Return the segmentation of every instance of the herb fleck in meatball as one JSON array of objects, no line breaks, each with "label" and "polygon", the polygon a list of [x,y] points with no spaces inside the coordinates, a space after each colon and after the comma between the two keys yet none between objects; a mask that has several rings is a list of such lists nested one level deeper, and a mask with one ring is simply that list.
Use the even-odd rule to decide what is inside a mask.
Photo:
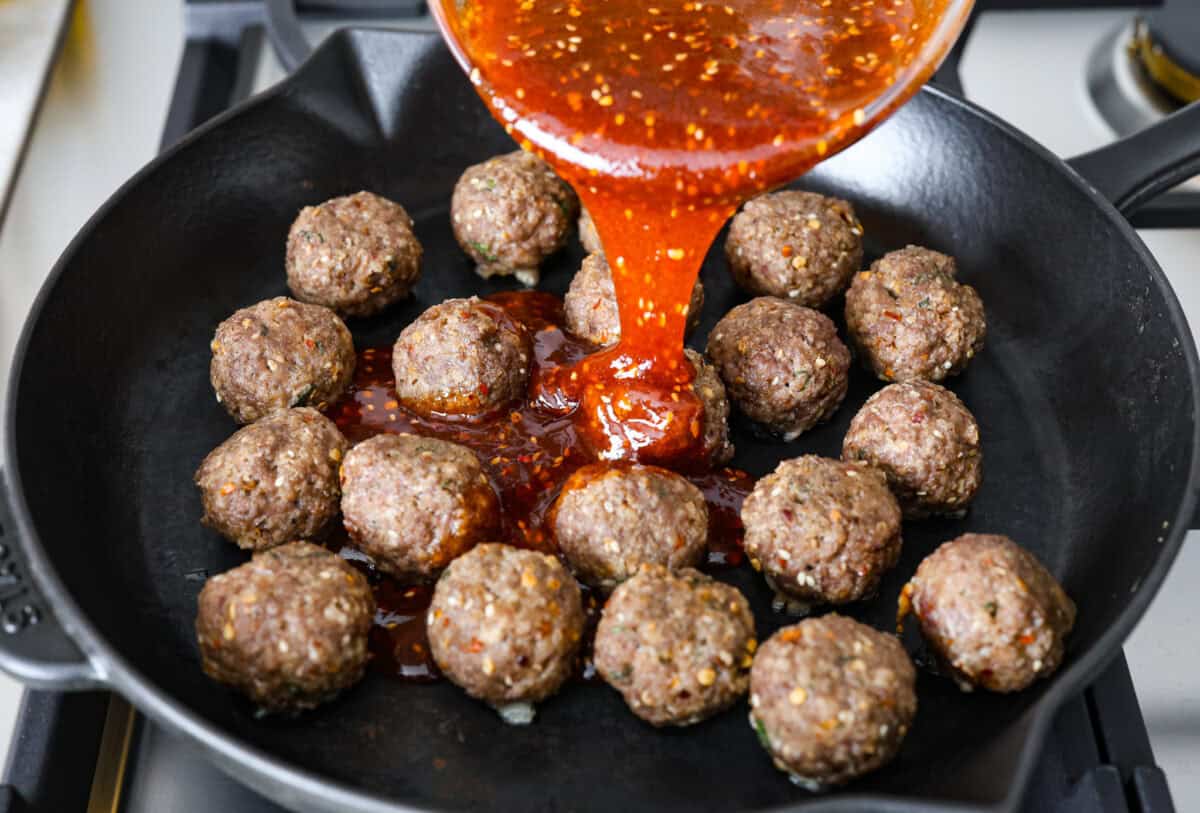
[{"label": "herb fleck in meatball", "polygon": [[483,544],[452,562],[438,581],[427,617],[427,629],[432,653],[439,668],[470,695],[498,707],[516,703],[536,703],[556,692],[572,672],[584,625],[581,594],[576,582],[556,557],[499,544]]},{"label": "herb fleck in meatball", "polygon": [[322,306],[300,303],[282,296],[237,311],[219,325],[211,345],[212,358],[209,374],[218,400],[235,420],[241,423],[253,422],[272,412],[290,407],[313,406],[322,409],[341,395],[351,381],[356,363],[351,334],[334,312]]},{"label": "herb fleck in meatball", "polygon": [[346,528],[355,544],[371,557],[380,569],[402,579],[422,580],[434,577],[454,559],[478,543],[492,539],[501,526],[499,500],[473,451],[449,441],[412,435],[383,434],[357,444],[347,455],[341,471],[342,507]]},{"label": "herb fleck in meatball", "polygon": [[750,722],[776,766],[801,784],[816,787],[840,784],[881,767],[896,755],[916,713],[915,668],[897,638],[835,613],[782,628],[763,644],[755,658],[750,681]]},{"label": "herb fleck in meatball", "polygon": [[[566,327],[570,332],[595,344],[605,346],[615,344],[622,334],[615,289],[610,268],[603,254],[592,254],[585,258],[579,271],[575,274],[564,300]],[[703,284],[697,278],[688,305],[687,331],[691,332],[698,325],[704,301]]]},{"label": "herb fleck in meatball", "polygon": [[708,517],[706,501],[698,488],[681,476],[667,470],[644,465],[596,463],[580,468],[565,482],[552,510],[550,524],[561,550],[581,581],[608,592],[635,573],[642,564],[656,564],[675,569],[698,565],[706,552]]},{"label": "herb fleck in meatball", "polygon": [[851,205],[844,200],[796,190],[785,190],[762,195],[749,201],[731,222],[724,251],[737,284],[751,294],[781,297],[809,307],[820,308],[847,287],[862,263],[862,228]]},{"label": "herb fleck in meatball", "polygon": [[537,284],[540,265],[544,259],[564,246],[578,213],[579,203],[574,191],[556,175],[547,163],[531,153],[518,150],[469,167],[458,181],[451,201],[451,216],[454,233],[461,247],[476,261],[478,274],[486,278],[495,275],[514,275],[523,283],[530,286]]},{"label": "herb fleck in meatball", "polygon": [[729,397],[746,415],[789,440],[829,418],[841,403],[848,387],[849,352],[837,335],[833,322],[817,311],[772,297],[761,297],[734,308],[717,323],[708,340],[707,353],[725,383]]},{"label": "herb fleck in meatball", "polygon": [[324,548],[304,542],[294,542],[257,553],[250,562],[209,579],[200,594],[196,630],[204,670],[212,679],[236,688],[266,711],[291,712],[315,707],[361,679],[368,659],[368,633],[376,610],[373,595],[364,577],[340,558]]},{"label": "herb fleck in meatball", "polygon": [[875,591],[883,574],[896,565],[901,549],[901,511],[882,474],[870,467],[809,455],[782,462],[773,473],[759,480],[744,502],[741,515],[745,530],[745,551],[776,591],[807,604],[841,604],[867,597]]},{"label": "herb fleck in meatball", "polygon": [[925,640],[965,691],[977,686],[996,692],[1016,692],[1054,673],[1063,660],[1065,638],[1075,623],[1076,607],[1055,579],[1032,554],[1002,535],[965,534],[941,546],[923,560],[901,596],[901,623],[910,603]]},{"label": "herb fleck in meatball", "polygon": [[243,548],[261,550],[300,538],[314,539],[323,537],[338,516],[340,495],[337,470],[349,444],[331,421],[309,407],[276,412],[253,424],[244,427],[207,455],[194,477],[201,492],[205,524]]},{"label": "herb fleck in meatball", "polygon": [[578,222],[579,235],[581,243],[586,251],[591,254],[603,254],[603,247],[596,227],[586,207],[581,207]]},{"label": "herb fleck in meatball", "polygon": [[736,588],[718,582],[689,567],[672,572],[660,566],[646,565],[634,576],[617,587],[605,605],[594,643],[594,663],[602,678],[621,693],[633,713],[656,726],[693,724],[729,707],[748,690],[749,670],[756,644],[753,615],[745,598]]},{"label": "herb fleck in meatball", "polygon": [[936,382],[961,372],[973,356],[982,350],[986,331],[986,322],[982,303],[974,287],[956,282],[956,264],[952,257],[924,248],[910,246],[890,253],[856,276],[846,296],[846,319],[849,332],[863,359],[879,378],[888,381],[923,379]]},{"label": "herb fleck in meatball", "polygon": [[393,368],[399,401],[408,409],[421,415],[477,417],[494,411],[525,395],[533,349],[528,331],[497,305],[473,297],[469,299],[450,299],[428,309],[400,333],[393,347]]},{"label": "herb fleck in meatball", "polygon": [[843,442],[842,459],[867,462],[884,473],[907,518],[919,518],[934,514],[954,514],[964,511],[977,492],[982,482],[982,457],[978,424],[972,414],[953,393],[938,385],[921,380],[889,385],[870,397],[852,421]]},{"label": "herb fleck in meatball", "polygon": [[292,226],[288,236],[286,268],[289,287],[298,300],[326,306],[345,316],[368,316],[409,295],[420,275],[423,250],[412,229],[413,223],[403,206],[366,191],[347,196],[334,198],[316,206],[304,207]]}]

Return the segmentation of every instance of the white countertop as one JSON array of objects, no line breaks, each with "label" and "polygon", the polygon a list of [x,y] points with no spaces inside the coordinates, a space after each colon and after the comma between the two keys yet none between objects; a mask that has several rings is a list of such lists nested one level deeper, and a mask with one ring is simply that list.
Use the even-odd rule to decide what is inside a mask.
[{"label": "white countertop", "polygon": [[[182,5],[162,0],[90,0],[80,4],[63,53],[57,63],[0,241],[0,400],[4,393],[13,345],[36,289],[68,241],[116,187],[156,153],[183,45]],[[1193,532],[1163,591],[1126,648],[1159,763],[1166,769],[1178,810],[1200,810],[1200,669],[1200,647],[1195,646],[1200,610],[1193,584],[1200,580],[1200,537]],[[1192,324],[1200,326],[1200,239],[1196,232],[1161,232],[1142,233],[1176,286]],[[20,694],[19,685],[0,675],[0,758],[6,750]],[[999,111],[1019,126],[1034,126],[1021,121],[1019,111]],[[1076,149],[1074,145],[1049,143],[1053,149]],[[984,65],[973,72],[981,78],[990,73]],[[1058,110],[1044,110],[1033,115],[1057,116]],[[982,50],[969,55],[980,65]],[[973,71],[967,70],[968,92]]]}]

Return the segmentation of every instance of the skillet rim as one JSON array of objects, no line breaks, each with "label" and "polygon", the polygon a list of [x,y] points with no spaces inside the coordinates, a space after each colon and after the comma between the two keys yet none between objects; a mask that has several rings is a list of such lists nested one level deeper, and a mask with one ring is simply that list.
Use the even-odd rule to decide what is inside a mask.
[{"label": "skillet rim", "polygon": [[[368,813],[425,813],[439,808],[417,807],[347,785],[278,758],[206,720],[141,674],[97,631],[61,581],[33,524],[17,465],[16,416],[20,381],[34,330],[62,275],[97,227],[130,192],[178,154],[233,119],[280,96],[305,90],[305,65],[282,81],[207,121],[147,163],[117,189],[73,237],[42,284],[28,312],[15,347],[4,409],[2,468],[8,472],[8,489],[18,543],[28,558],[34,580],[68,637],[80,650],[102,686],[123,695],[155,721],[201,746],[224,771],[270,796],[307,809],[328,805]],[[1182,307],[1164,272],[1126,218],[1071,166],[1029,136],[982,107],[943,90],[925,84],[918,92],[943,104],[957,107],[1065,176],[1065,180],[1084,192],[1139,258],[1164,301],[1167,316],[1182,347],[1192,392],[1191,460],[1183,497],[1159,550],[1157,559],[1113,624],[1094,643],[1056,676],[1046,691],[1014,724],[1025,727],[1025,741],[1007,793],[992,804],[911,799],[875,793],[840,792],[837,796],[814,797],[769,809],[775,813],[786,811],[833,813],[867,810],[907,813],[932,810],[1012,813],[1023,798],[1050,725],[1065,700],[1086,687],[1115,656],[1160,589],[1188,531],[1200,488],[1200,358]],[[305,64],[309,65],[328,51],[351,49],[361,37],[436,36],[432,33],[356,27],[335,31]]]}]

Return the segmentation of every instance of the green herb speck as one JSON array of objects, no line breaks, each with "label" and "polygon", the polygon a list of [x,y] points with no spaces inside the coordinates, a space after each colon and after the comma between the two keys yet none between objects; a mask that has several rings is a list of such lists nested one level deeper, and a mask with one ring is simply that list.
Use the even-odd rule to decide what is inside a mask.
[{"label": "green herb speck", "polygon": [[772,746],[764,724],[761,719],[755,717],[753,720],[754,729],[762,747],[768,751],[771,751]]},{"label": "green herb speck", "polygon": [[469,243],[473,249],[487,262],[496,262],[498,258],[492,254],[489,246],[473,241]]},{"label": "green herb speck", "polygon": [[998,604],[994,601],[989,601],[984,605],[984,609],[988,612],[991,617],[995,618],[998,608]]},{"label": "green herb speck", "polygon": [[293,407],[302,407],[307,405],[310,398],[315,389],[315,384],[309,384],[296,396],[291,405]]}]

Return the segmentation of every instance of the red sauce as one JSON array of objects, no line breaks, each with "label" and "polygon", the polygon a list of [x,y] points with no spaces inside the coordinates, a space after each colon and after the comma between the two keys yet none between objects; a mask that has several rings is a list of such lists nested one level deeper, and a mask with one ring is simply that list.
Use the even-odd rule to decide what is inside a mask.
[{"label": "red sauce", "polygon": [[[592,459],[567,406],[533,384],[529,399],[478,421],[445,421],[417,416],[399,405],[391,365],[391,347],[359,349],[354,382],[346,395],[327,412],[353,444],[379,433],[414,433],[462,443],[476,452],[501,500],[503,523],[500,542],[557,553],[557,548],[546,526],[546,516],[566,478]],[[420,682],[439,678],[425,636],[425,616],[433,591],[428,585],[403,585],[374,569],[367,558],[354,549],[343,534],[330,543],[366,574],[373,587],[378,608],[370,639],[374,668],[402,678]],[[548,293],[528,291],[497,294],[488,300],[504,308],[510,317],[526,325],[534,338],[533,381],[544,380],[595,352],[595,347],[564,332],[561,299]],[[705,495],[709,506],[709,567],[734,566],[742,562],[740,504],[754,483],[747,473],[724,469],[689,476]],[[602,602],[586,590],[584,596],[589,620],[585,643],[590,641]],[[581,661],[582,674],[589,675],[590,647],[585,645]]]},{"label": "red sauce", "polygon": [[854,140],[910,94],[933,66],[910,82],[906,68],[925,48],[951,0],[490,0],[443,0],[435,10],[463,55],[480,95],[514,138],[549,161],[574,187],[592,216],[612,267],[622,326],[620,343],[543,379],[540,388],[579,408],[574,415],[581,434],[600,457],[694,465],[700,404],[688,387],[693,373],[681,354],[689,297],[702,260],[721,225],[747,197],[790,180]]}]

